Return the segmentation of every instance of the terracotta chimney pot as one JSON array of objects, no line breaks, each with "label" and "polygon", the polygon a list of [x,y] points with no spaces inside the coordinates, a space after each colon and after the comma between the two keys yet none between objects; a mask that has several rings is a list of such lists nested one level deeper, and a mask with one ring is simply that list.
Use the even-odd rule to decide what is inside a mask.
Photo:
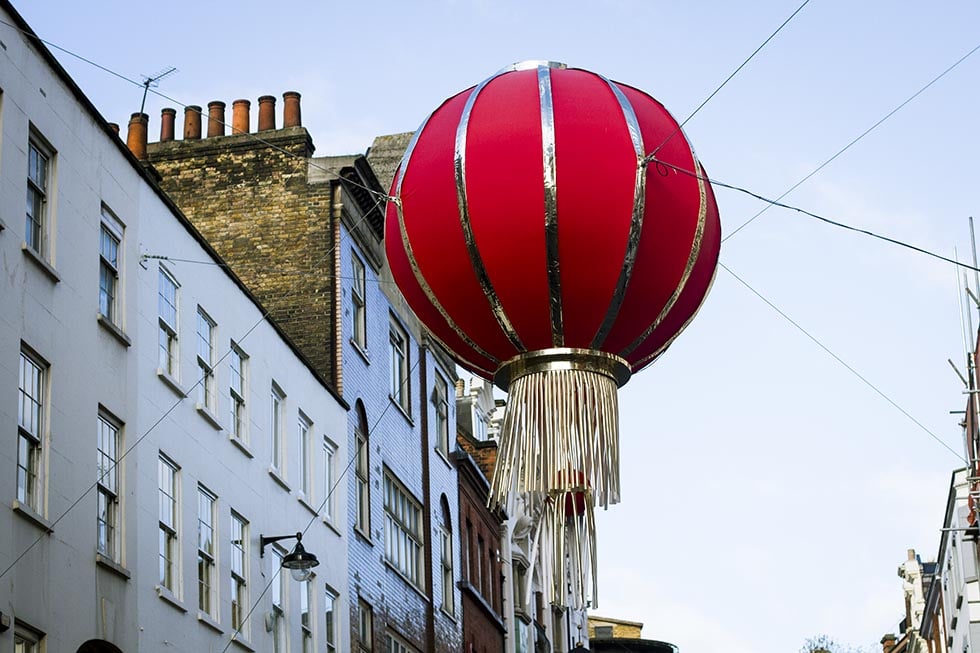
[{"label": "terracotta chimney pot", "polygon": [[301,126],[300,93],[293,91],[288,91],[283,94],[284,104],[284,110],[283,126],[284,128]]},{"label": "terracotta chimney pot", "polygon": [[147,157],[147,134],[148,116],[144,113],[133,113],[128,125],[127,146],[136,158],[144,161]]},{"label": "terracotta chimney pot", "polygon": [[225,135],[225,110],[226,104],[221,101],[213,101],[208,104],[209,113],[207,134],[207,138]]},{"label": "terracotta chimney pot", "polygon": [[108,123],[107,123],[110,129],[118,136],[120,132],[120,126],[118,123],[110,122]]},{"label": "terracotta chimney pot", "polygon": [[880,643],[882,644],[883,649],[883,653],[890,653],[896,645],[897,641],[896,635],[890,633],[883,636]]},{"label": "terracotta chimney pot", "polygon": [[196,105],[190,105],[185,107],[184,124],[184,140],[199,140],[201,137],[201,107]]},{"label": "terracotta chimney pot", "polygon": [[175,137],[175,123],[176,109],[167,107],[169,108],[163,108],[161,112],[161,124],[160,141],[162,142],[173,141]]},{"label": "terracotta chimney pot", "polygon": [[238,99],[233,102],[232,134],[240,134],[249,133],[250,113],[250,101],[246,99]]},{"label": "terracotta chimney pot", "polygon": [[272,130],[275,129],[275,109],[276,97],[269,95],[263,95],[258,100],[259,104],[258,127],[258,131]]}]

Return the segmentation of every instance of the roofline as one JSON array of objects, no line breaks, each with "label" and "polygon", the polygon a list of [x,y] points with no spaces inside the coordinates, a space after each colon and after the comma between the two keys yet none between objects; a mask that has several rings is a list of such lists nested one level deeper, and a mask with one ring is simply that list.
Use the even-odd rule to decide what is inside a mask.
[{"label": "roofline", "polygon": [[258,299],[232,271],[229,266],[173,201],[160,187],[149,171],[132,153],[117,134],[110,128],[108,122],[57,60],[41,39],[8,0],[0,0],[0,7],[10,15],[16,25],[28,38],[28,45],[34,47],[109,138],[130,164],[189,233],[256,307],[281,338],[307,368],[318,382],[336,399],[345,410],[350,411],[350,406],[337,391],[316,369],[308,358],[286,334]]},{"label": "roofline", "polygon": [[595,619],[596,620],[618,624],[642,627],[644,624],[641,622],[630,621],[619,619],[614,618],[604,617],[597,615],[589,614],[587,619],[591,620]]}]

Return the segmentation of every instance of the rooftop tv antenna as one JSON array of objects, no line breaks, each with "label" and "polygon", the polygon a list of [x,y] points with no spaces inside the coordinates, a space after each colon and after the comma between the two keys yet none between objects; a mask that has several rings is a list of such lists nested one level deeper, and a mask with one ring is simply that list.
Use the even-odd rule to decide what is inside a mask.
[{"label": "rooftop tv antenna", "polygon": [[142,76],[144,89],[140,110],[140,114],[144,112],[146,96],[151,87],[155,88],[159,86],[159,81],[179,71],[176,67],[170,67],[170,68],[162,70],[150,76]]}]

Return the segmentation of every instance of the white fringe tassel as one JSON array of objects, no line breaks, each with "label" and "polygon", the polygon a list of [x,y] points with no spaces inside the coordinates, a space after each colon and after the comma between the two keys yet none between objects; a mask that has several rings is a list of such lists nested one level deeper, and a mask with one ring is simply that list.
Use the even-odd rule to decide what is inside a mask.
[{"label": "white fringe tassel", "polygon": [[[573,492],[559,492],[545,499],[536,511],[538,518],[531,545],[530,564],[533,569],[538,554],[542,555],[542,588],[545,602],[569,607],[575,610],[598,607],[597,561],[594,513],[592,493],[586,490]],[[524,602],[529,605],[531,588],[529,583]]]}]

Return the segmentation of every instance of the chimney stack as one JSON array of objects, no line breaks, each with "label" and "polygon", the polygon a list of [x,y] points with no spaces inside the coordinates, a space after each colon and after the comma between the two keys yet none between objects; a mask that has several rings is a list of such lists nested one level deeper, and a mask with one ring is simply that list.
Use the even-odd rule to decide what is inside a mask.
[{"label": "chimney stack", "polygon": [[285,128],[301,126],[300,93],[293,91],[288,91],[283,94],[284,104],[284,110],[283,127]]},{"label": "chimney stack", "polygon": [[128,125],[127,146],[136,158],[142,160],[146,160],[147,156],[147,136],[148,116],[144,113],[133,113]]},{"label": "chimney stack", "polygon": [[890,653],[896,645],[897,641],[896,636],[890,633],[882,636],[881,642],[883,649],[883,653]]},{"label": "chimney stack", "polygon": [[225,135],[225,103],[217,100],[208,103],[209,112],[207,134],[208,138]]},{"label": "chimney stack", "polygon": [[120,127],[118,123],[113,122],[109,122],[107,123],[110,129],[118,136],[120,132]]},{"label": "chimney stack", "polygon": [[272,130],[275,129],[275,109],[276,97],[269,95],[263,95],[258,100],[259,104],[258,127],[258,131]]},{"label": "chimney stack", "polygon": [[161,124],[160,141],[162,142],[173,141],[175,136],[175,123],[176,109],[167,107],[169,108],[163,108],[161,112]]},{"label": "chimney stack", "polygon": [[199,140],[201,137],[201,107],[194,105],[185,106],[184,127],[184,140]]},{"label": "chimney stack", "polygon": [[245,134],[249,133],[250,114],[250,102],[246,99],[238,99],[233,102],[232,134]]}]

